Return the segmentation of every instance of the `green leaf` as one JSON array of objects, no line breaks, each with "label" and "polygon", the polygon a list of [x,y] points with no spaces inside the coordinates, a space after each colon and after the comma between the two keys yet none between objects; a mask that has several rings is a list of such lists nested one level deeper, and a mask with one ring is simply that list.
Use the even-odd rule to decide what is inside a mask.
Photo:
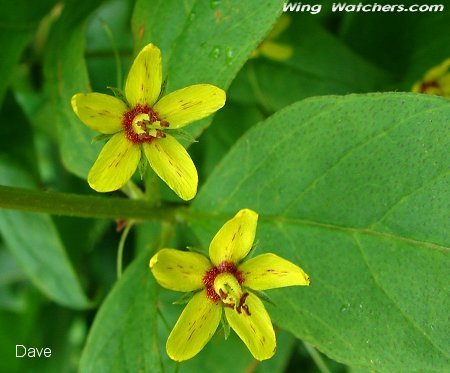
[{"label": "green leaf", "polygon": [[226,106],[217,113],[211,126],[207,128],[198,145],[192,146],[189,151],[198,169],[200,182],[206,179],[230,148],[242,135],[246,130],[264,118],[258,109],[254,106],[236,103],[228,100]]},{"label": "green leaf", "polygon": [[198,195],[192,209],[192,226],[204,246],[208,244],[221,225],[241,208],[249,207],[261,213],[257,236],[260,243],[259,252],[274,252],[302,266],[311,278],[312,286],[272,290],[269,294],[277,306],[266,305],[276,323],[319,349],[338,361],[379,371],[444,371],[450,362],[448,351],[448,319],[449,299],[447,294],[450,235],[448,228],[450,205],[448,166],[450,141],[447,125],[450,111],[449,100],[429,96],[401,93],[387,93],[309,99],[290,106],[253,128],[242,137],[217,168]]},{"label": "green leaf", "polygon": [[23,312],[26,308],[26,287],[21,285],[26,282],[26,276],[17,264],[12,256],[3,245],[0,245],[0,311],[5,310],[17,313]]},{"label": "green leaf", "polygon": [[[27,213],[7,210],[1,210],[0,215],[0,231],[8,249],[21,268],[37,288],[57,303],[74,308],[82,309],[90,306],[64,248],[53,222],[49,216],[44,214]],[[0,172],[2,183],[9,185],[36,188],[36,184],[30,176],[25,172],[21,166],[9,157],[3,155],[0,159]]]},{"label": "green leaf", "polygon": [[156,285],[148,267],[150,253],[146,252],[134,261],[127,269],[103,303],[97,314],[89,335],[85,349],[81,359],[80,372],[160,372],[162,368],[158,345],[156,325],[157,314],[156,297]]},{"label": "green leaf", "polygon": [[172,302],[174,305],[181,304],[181,305],[186,304],[191,300],[195,293],[196,292],[186,292],[188,293],[183,293],[183,295],[173,302]]},{"label": "green leaf", "polygon": [[270,304],[274,306],[276,306],[275,302],[272,299],[267,293],[263,291],[257,290],[252,289],[251,291],[256,295],[264,302]]},{"label": "green leaf", "polygon": [[56,123],[62,160],[66,168],[78,176],[85,177],[101,149],[101,144],[91,144],[91,139],[97,134],[82,123],[73,112],[71,105],[71,97],[76,93],[89,91],[89,83],[84,55],[85,36],[84,32],[86,18],[102,1],[98,0],[86,2],[81,2],[74,0],[70,0],[65,3],[62,14],[52,29],[49,39],[44,62],[44,73],[50,94],[53,101],[53,119]]},{"label": "green leaf", "polygon": [[115,87],[109,86],[107,88],[112,91],[112,92],[116,98],[120,99],[122,101],[126,104],[128,105],[128,103],[124,92],[120,89]]},{"label": "green leaf", "polygon": [[176,137],[177,139],[182,140],[190,144],[198,142],[190,133],[184,130],[180,129],[179,130],[173,129],[175,130],[168,130],[167,132]]},{"label": "green leaf", "polygon": [[12,75],[11,73],[33,35],[34,30],[37,28],[39,20],[47,13],[56,2],[55,0],[45,0],[37,2],[31,6],[28,0],[20,0],[16,1],[4,1],[1,3],[0,26],[0,48],[2,52],[2,56],[0,59],[0,106],[5,92]]},{"label": "green leaf", "polygon": [[[190,0],[181,4],[176,0],[137,0],[132,20],[132,24],[138,50],[150,41],[162,49],[163,63],[168,76],[167,89],[168,93],[192,84],[203,83],[213,84],[225,89],[228,87],[248,57],[269,30],[281,11],[284,1],[264,0],[250,0],[239,2],[229,0],[217,1],[202,1]],[[211,121],[211,117],[186,128],[194,137],[198,137]]]},{"label": "green leaf", "polygon": [[227,319],[224,312],[222,312],[221,322],[222,330],[224,335],[224,339],[227,340],[230,334],[231,329]]},{"label": "green leaf", "polygon": [[99,134],[101,135],[94,136],[94,137],[91,141],[91,143],[93,143],[105,141],[109,140],[112,136],[113,135],[107,134]]},{"label": "green leaf", "polygon": [[[15,260],[34,285],[50,298],[60,304],[75,308],[84,308],[90,305],[84,293],[67,254],[53,221],[47,214],[34,214],[8,210],[0,210],[0,231],[6,246]],[[11,95],[7,95],[4,106],[0,112],[0,144],[3,152],[0,156],[0,178],[2,186],[11,186],[36,189],[38,177],[37,155],[33,143],[33,133],[26,118]]]}]

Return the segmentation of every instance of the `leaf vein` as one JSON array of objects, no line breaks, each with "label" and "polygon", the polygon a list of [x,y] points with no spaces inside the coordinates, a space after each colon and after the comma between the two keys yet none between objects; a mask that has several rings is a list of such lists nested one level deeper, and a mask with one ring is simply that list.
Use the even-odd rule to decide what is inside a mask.
[{"label": "leaf vein", "polygon": [[[255,173],[263,166],[267,159],[268,159],[283,145],[292,138],[293,134],[294,135],[315,119],[319,118],[328,113],[325,111],[323,112],[319,112],[314,115],[308,120],[291,132],[285,132],[281,140],[263,157],[261,159],[254,167],[252,171],[246,174],[242,179],[235,187],[233,191],[229,194],[228,198],[223,200],[219,207],[222,207],[228,203],[235,195],[239,190],[242,185],[248,180],[252,178]],[[340,106],[340,102],[336,102],[332,107]],[[274,117],[281,114],[274,114],[273,118]]]},{"label": "leaf vein", "polygon": [[349,234],[355,233],[373,235],[393,240],[406,242],[412,245],[421,246],[425,248],[440,251],[450,251],[450,247],[445,246],[430,242],[422,241],[413,238],[401,236],[385,232],[378,231],[368,228],[361,228],[341,226],[333,224],[325,223],[304,219],[289,218],[281,216],[267,215],[260,215],[260,219],[263,221],[287,223],[314,226],[326,229],[337,230],[345,232]]},{"label": "leaf vein", "polygon": [[369,263],[362,246],[358,239],[356,235],[352,235],[358,249],[371,277],[372,277],[374,283],[398,311],[405,320],[415,329],[424,336],[427,341],[438,351],[444,356],[448,359],[450,356],[436,344],[426,332],[412,319],[405,313],[395,299],[389,295],[385,289],[381,284],[379,280]]},{"label": "leaf vein", "polygon": [[404,195],[400,198],[385,211],[381,216],[381,217],[371,224],[368,228],[372,229],[377,225],[383,222],[392,212],[398,208],[410,197],[424,189],[428,187],[429,185],[434,183],[441,178],[450,175],[450,172],[445,172],[447,173],[440,174],[428,181],[423,184],[409,193]]},{"label": "leaf vein", "polygon": [[288,214],[293,208],[295,203],[299,201],[307,192],[314,189],[320,180],[321,180],[348,158],[356,151],[366,146],[373,141],[384,136],[387,136],[389,133],[405,124],[409,120],[425,113],[429,113],[440,109],[446,105],[438,106],[440,107],[425,110],[415,113],[409,117],[403,118],[395,125],[387,129],[384,129],[380,132],[364,140],[360,143],[352,147],[346,152],[330,167],[325,170],[310,182],[307,187],[290,202],[282,213],[284,215]]}]

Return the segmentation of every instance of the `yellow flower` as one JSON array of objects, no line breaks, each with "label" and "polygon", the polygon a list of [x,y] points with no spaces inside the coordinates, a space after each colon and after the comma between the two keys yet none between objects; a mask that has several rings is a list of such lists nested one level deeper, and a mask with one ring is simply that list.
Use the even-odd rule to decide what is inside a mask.
[{"label": "yellow flower", "polygon": [[224,225],[215,236],[209,247],[209,259],[201,254],[170,249],[162,249],[150,259],[150,269],[160,286],[176,291],[195,293],[183,311],[167,340],[166,349],[170,358],[177,361],[182,361],[193,357],[201,350],[214,334],[222,318],[223,310],[228,323],[243,341],[257,360],[264,360],[273,356],[276,349],[276,338],[270,318],[263,304],[254,291],[297,285],[309,285],[309,278],[302,269],[290,262],[274,254],[269,253],[260,255],[241,263],[251,250],[255,236],[258,217],[257,213],[248,209],[243,209]]},{"label": "yellow flower", "polygon": [[160,178],[166,182],[170,188],[184,200],[190,200],[196,195],[198,180],[196,168],[184,147],[170,134],[170,130],[179,129],[195,121],[203,118],[223,107],[226,98],[223,90],[212,85],[204,84],[193,85],[173,92],[161,98],[162,72],[161,52],[156,46],[150,44],[143,48],[134,61],[126,80],[125,93],[127,103],[115,97],[99,93],[80,93],[72,96],[72,107],[80,119],[90,128],[103,134],[112,135],[101,151],[88,176],[88,182],[93,189],[100,192],[114,191],[122,187],[134,174],[140,161],[143,151],[150,165]]},{"label": "yellow flower", "polygon": [[291,46],[280,43],[275,41],[289,26],[291,22],[291,18],[287,14],[282,14],[275,24],[272,30],[267,36],[251,54],[251,58],[259,57],[261,55],[273,60],[280,61],[284,61],[290,58],[293,54],[293,50]]},{"label": "yellow flower", "polygon": [[450,98],[450,58],[448,58],[439,65],[432,68],[426,73],[422,81],[416,82],[412,88],[412,91],[418,93],[422,93],[434,95],[438,95]]}]

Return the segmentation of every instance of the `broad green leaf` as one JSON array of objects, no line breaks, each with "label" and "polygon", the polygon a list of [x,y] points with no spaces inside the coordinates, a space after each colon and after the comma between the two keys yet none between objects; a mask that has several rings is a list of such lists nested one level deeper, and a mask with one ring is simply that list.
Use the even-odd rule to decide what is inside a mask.
[{"label": "broad green leaf", "polygon": [[45,0],[37,2],[31,7],[29,1],[25,0],[11,1],[1,1],[0,6],[2,10],[0,16],[0,47],[1,51],[0,66],[0,106],[3,99],[4,94],[11,78],[13,69],[33,35],[33,31],[37,28],[39,20],[47,13],[56,2],[55,0]]},{"label": "broad green leaf", "polygon": [[73,112],[71,105],[71,97],[76,93],[89,91],[89,83],[84,56],[85,37],[84,32],[86,19],[93,10],[100,5],[101,0],[97,0],[86,2],[81,2],[74,0],[70,0],[65,3],[62,14],[52,29],[49,39],[44,62],[44,73],[53,104],[53,119],[56,123],[62,160],[66,168],[78,176],[85,177],[100,151],[102,144],[91,144],[91,140],[97,134],[82,123]]},{"label": "broad green leaf", "polygon": [[192,227],[206,247],[220,226],[241,208],[252,208],[261,214],[257,234],[259,252],[274,252],[302,266],[311,277],[312,285],[308,287],[279,289],[268,292],[276,306],[268,308],[276,323],[338,361],[379,371],[443,371],[449,366],[448,321],[448,268],[450,237],[448,226],[450,206],[448,165],[450,140],[447,126],[450,110],[449,100],[429,96],[400,93],[387,93],[314,98],[297,103],[279,112],[246,133],[224,159],[199,193],[192,210]]},{"label": "broad green leaf", "polygon": [[[0,210],[0,232],[6,246],[22,270],[30,279],[34,285],[50,298],[60,304],[75,308],[84,308],[90,306],[70,261],[53,221],[47,214],[35,214],[6,210]],[[36,153],[34,148],[31,128],[26,119],[10,95],[5,99],[5,104],[0,113],[0,142],[3,153],[0,157],[0,183],[4,185],[37,189]]]},{"label": "broad green leaf", "polygon": [[162,368],[156,328],[157,310],[156,300],[157,294],[155,282],[148,267],[150,254],[146,252],[135,260],[127,269],[103,303],[97,314],[89,335],[80,364],[80,372],[161,372]]},{"label": "broad green leaf", "polygon": [[[138,0],[135,7],[132,24],[138,49],[147,43],[152,42],[161,48],[165,70],[167,74],[167,93],[192,84],[201,83],[213,84],[226,89],[251,53],[269,30],[282,9],[283,0],[250,0],[238,2],[230,0],[215,1],[201,1],[191,0],[181,3],[175,0]],[[195,137],[200,135],[203,129],[209,125],[211,117],[186,128]]]},{"label": "broad green leaf", "polygon": [[249,105],[233,102],[229,100],[226,105],[214,118],[213,124],[206,129],[202,137],[201,141],[190,148],[190,153],[199,172],[199,179],[201,183],[206,180],[208,175],[212,172],[222,158],[239,138],[247,130],[253,125],[260,121],[263,117],[259,110],[253,105]]},{"label": "broad green leaf", "polygon": [[[70,307],[79,309],[89,307],[89,302],[84,293],[72,266],[68,258],[58,233],[50,217],[44,214],[37,214],[6,210],[1,210],[0,215],[0,231],[7,247],[21,268],[37,288],[57,303]],[[0,159],[0,173],[2,185],[36,188],[36,182],[25,172],[21,166],[9,157],[3,155]]]},{"label": "broad green leaf", "polygon": [[21,285],[26,281],[26,276],[21,270],[11,255],[3,245],[0,245],[0,310],[5,310],[13,312],[22,312],[26,309],[25,290]]}]

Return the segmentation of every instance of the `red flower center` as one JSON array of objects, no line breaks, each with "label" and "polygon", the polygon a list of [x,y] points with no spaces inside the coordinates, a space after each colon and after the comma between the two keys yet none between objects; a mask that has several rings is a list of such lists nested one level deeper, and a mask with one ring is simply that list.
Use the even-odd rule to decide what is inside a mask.
[{"label": "red flower center", "polygon": [[204,285],[206,290],[207,296],[212,302],[217,302],[221,299],[220,295],[215,292],[214,287],[214,282],[216,278],[219,274],[227,272],[233,275],[241,286],[244,281],[243,273],[237,269],[234,263],[226,261],[222,261],[219,265],[213,267],[206,272],[202,279]]},{"label": "red flower center", "polygon": [[165,122],[160,119],[157,112],[147,105],[137,104],[134,108],[124,113],[122,119],[122,124],[127,137],[133,144],[150,143],[155,139],[166,137],[166,135],[162,132],[160,128],[151,128],[152,123],[158,122],[159,127],[169,127],[169,123]]}]

